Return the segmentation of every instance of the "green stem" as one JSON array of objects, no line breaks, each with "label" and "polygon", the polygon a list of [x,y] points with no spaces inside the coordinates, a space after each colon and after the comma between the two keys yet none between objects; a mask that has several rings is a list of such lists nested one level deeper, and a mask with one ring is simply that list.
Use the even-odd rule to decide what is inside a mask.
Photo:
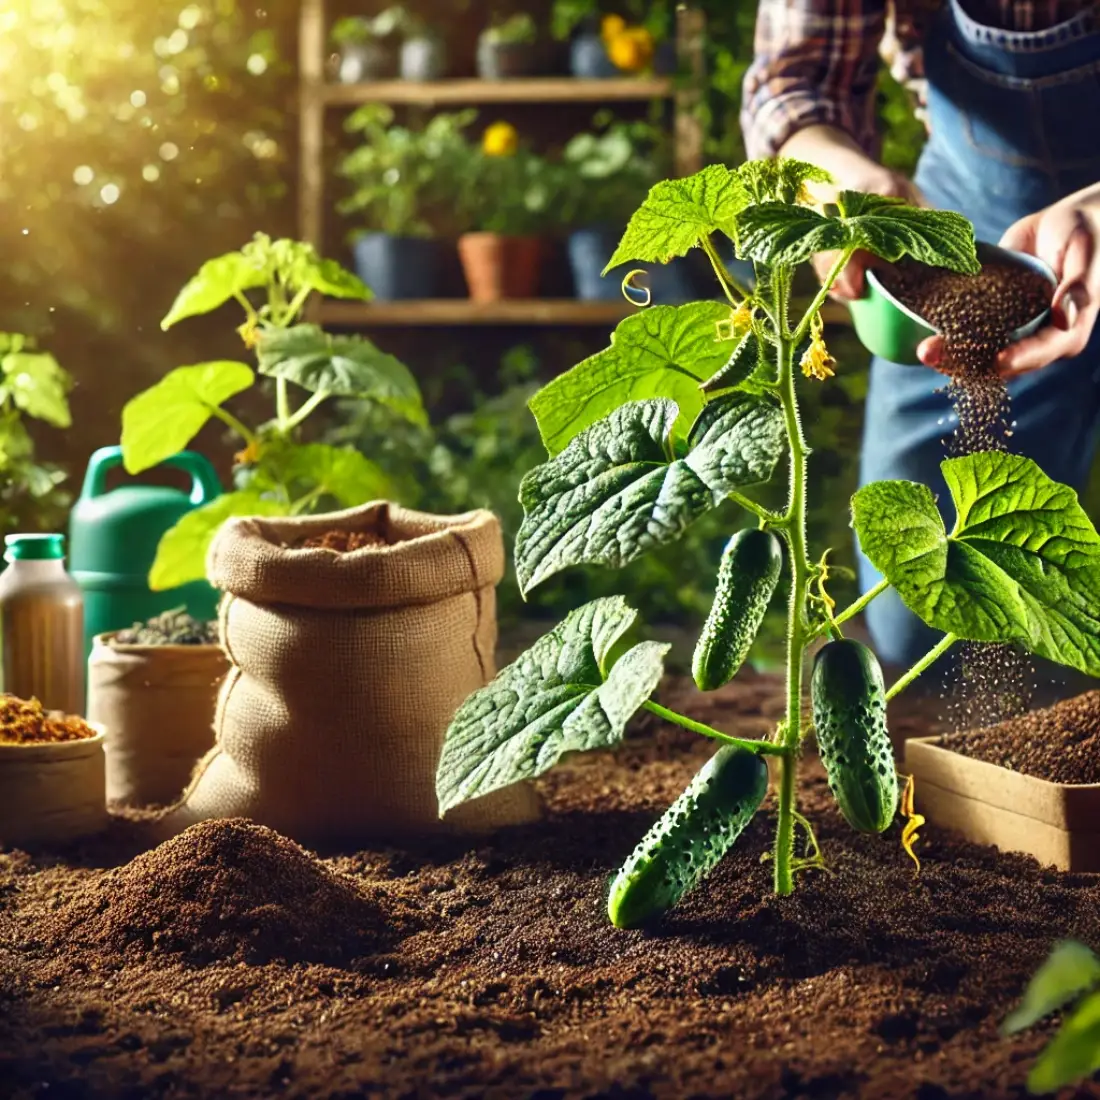
[{"label": "green stem", "polygon": [[276,384],[277,419],[280,431],[285,432],[289,430],[290,408],[287,379],[277,377]]},{"label": "green stem", "polygon": [[941,641],[920,659],[915,665],[890,687],[886,693],[886,698],[889,702],[904,690],[941,657],[959,640],[958,636],[953,634],[947,634]]},{"label": "green stem", "polygon": [[733,291],[737,292],[744,299],[750,298],[750,292],[739,283],[728,271],[718,255],[709,236],[702,236],[701,244],[709,259],[713,269],[727,299],[734,308],[741,306],[741,301],[734,297]]},{"label": "green stem", "polygon": [[742,748],[760,755],[784,756],[790,751],[788,747],[772,741],[748,740],[734,737],[671,710],[651,701],[642,704],[644,709],[671,723],[724,744]]},{"label": "green stem", "polygon": [[864,610],[876,598],[887,590],[890,586],[889,582],[884,579],[832,619],[831,623],[824,624],[815,631],[814,638],[831,631],[831,627],[839,627],[853,618]]},{"label": "green stem", "polygon": [[851,247],[842,251],[828,273],[817,294],[806,311],[794,332],[790,336],[792,346],[797,347],[805,338],[810,328],[814,316],[820,309],[824,303],[835,281],[856,251],[855,247]]},{"label": "green stem", "polygon": [[[774,882],[777,895],[788,895],[793,892],[793,852],[798,754],[801,741],[803,660],[808,637],[805,620],[811,570],[806,547],[806,485],[808,449],[801,425],[795,387],[793,356],[794,344],[781,331],[776,345],[779,386],[790,450],[790,488],[789,503],[782,532],[788,545],[792,574],[788,623],[787,713],[784,736],[787,753],[782,757],[778,819],[774,855]],[[790,278],[777,280],[775,291],[775,316],[785,318]]]},{"label": "green stem", "polygon": [[253,444],[256,439],[255,434],[233,415],[219,405],[211,408],[211,413],[244,439],[247,444]]},{"label": "green stem", "polygon": [[250,322],[255,323],[258,318],[258,314],[246,296],[238,290],[234,292],[234,297],[243,307]]},{"label": "green stem", "polygon": [[769,525],[779,525],[782,521],[783,517],[769,510],[755,501],[736,491],[728,493],[728,499],[756,516]]},{"label": "green stem", "polygon": [[314,489],[291,503],[291,515],[297,516],[308,510],[326,491],[325,487],[321,486]]},{"label": "green stem", "polygon": [[312,291],[312,287],[302,287],[288,305],[280,323],[283,326],[289,326],[297,317]]},{"label": "green stem", "polygon": [[325,393],[315,393],[304,402],[295,413],[290,416],[285,427],[285,431],[290,431],[299,425],[325,400],[331,395]]}]

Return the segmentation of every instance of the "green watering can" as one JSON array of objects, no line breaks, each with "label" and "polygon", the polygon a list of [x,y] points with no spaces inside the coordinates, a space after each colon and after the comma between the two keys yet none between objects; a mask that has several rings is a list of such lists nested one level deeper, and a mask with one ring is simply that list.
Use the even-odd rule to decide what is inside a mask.
[{"label": "green watering can", "polygon": [[121,447],[99,448],[91,457],[80,497],[70,515],[69,571],[84,593],[84,638],[86,654],[90,654],[95,635],[124,628],[182,605],[197,619],[214,619],[219,595],[206,581],[197,581],[171,590],[155,592],[149,588],[148,577],[160,539],[183,515],[221,495],[222,489],[215,470],[205,456],[186,450],[166,460],[162,465],[184,471],[193,480],[190,494],[163,485],[127,484],[106,492],[107,472],[123,464]]}]

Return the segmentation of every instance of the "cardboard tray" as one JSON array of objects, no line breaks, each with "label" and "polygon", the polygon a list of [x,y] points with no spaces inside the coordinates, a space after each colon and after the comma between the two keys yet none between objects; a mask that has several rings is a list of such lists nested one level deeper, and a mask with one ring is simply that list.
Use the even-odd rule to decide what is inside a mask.
[{"label": "cardboard tray", "polygon": [[1100,873],[1100,785],[1065,785],[1025,775],[986,762],[972,759],[943,748],[941,736],[907,740],[905,747],[905,771],[915,777],[916,804],[931,826],[953,829],[974,842],[993,845],[1003,850],[1023,853],[1062,871]]}]

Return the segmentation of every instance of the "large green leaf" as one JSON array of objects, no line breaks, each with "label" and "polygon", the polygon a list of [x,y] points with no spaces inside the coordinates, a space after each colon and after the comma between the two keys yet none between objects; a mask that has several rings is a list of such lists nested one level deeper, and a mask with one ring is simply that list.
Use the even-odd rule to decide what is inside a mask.
[{"label": "large green leaf", "polygon": [[198,272],[181,290],[171,308],[161,323],[161,329],[166,330],[182,319],[211,312],[239,293],[265,285],[268,279],[264,268],[249,256],[237,251],[205,262]]},{"label": "large green leaf", "polygon": [[658,306],[633,314],[619,324],[612,337],[611,345],[554,379],[534,396],[529,404],[550,455],[559,453],[573,437],[627,401],[655,397],[668,398],[678,403],[681,418],[689,423],[701,412],[704,401],[700,383],[726,365],[736,344],[717,339],[716,323],[729,319],[730,307],[719,302],[702,302],[679,306]]},{"label": "large green leaf", "polygon": [[942,469],[956,508],[957,522],[948,536],[929,488],[909,482],[877,482],[860,489],[853,499],[853,523],[866,556],[891,583],[909,608],[934,628],[976,641],[1021,643],[1039,655],[1093,675],[1100,675],[1100,539],[1072,489],[1049,479],[1031,459],[991,451],[945,461]]},{"label": "large green leaf", "polygon": [[1055,1092],[1065,1086],[1083,1081],[1100,1070],[1100,993],[1094,993],[1083,1000],[1064,1022],[1058,1033],[1040,1056],[1028,1077],[1028,1090],[1034,1094],[1043,1094]]},{"label": "large green leaf", "polygon": [[526,515],[516,540],[516,575],[524,592],[566,567],[587,563],[621,567],[653,547],[675,540],[697,518],[722,502],[733,489],[768,480],[784,451],[786,439],[782,414],[772,401],[738,393],[708,405],[692,430],[686,455],[673,457],[671,434],[678,417],[677,404],[668,400],[630,401],[574,438],[560,454],[524,477],[519,494]]},{"label": "large green leaf", "polygon": [[346,507],[353,507],[371,500],[383,498],[390,494],[392,487],[388,478],[381,468],[354,449],[315,443],[292,446],[283,465],[283,471],[289,482],[318,491],[320,496],[331,496]]},{"label": "large green leaf", "polygon": [[149,587],[155,591],[167,590],[204,578],[207,553],[218,530],[227,519],[239,516],[276,516],[289,514],[289,504],[266,498],[254,492],[241,491],[223,495],[205,505],[186,514],[161,537],[149,576]]},{"label": "large green leaf", "polygon": [[249,388],[254,382],[254,372],[245,364],[233,361],[214,361],[174,369],[157,384],[130,400],[123,408],[121,442],[125,469],[132,474],[152,467],[186,447],[220,405],[229,398]]},{"label": "large green leaf", "polygon": [[737,173],[721,165],[713,165],[692,176],[681,179],[662,181],[653,187],[641,206],[631,218],[621,242],[605,268],[605,273],[621,264],[632,261],[667,263],[672,258],[683,255],[717,230],[731,236],[735,235],[737,214],[750,200]]},{"label": "large green leaf", "polygon": [[810,163],[790,158],[765,158],[743,163],[735,171],[753,203],[774,201],[789,203],[803,201],[807,198],[805,185],[812,182],[827,184],[832,183],[833,179],[828,172]]},{"label": "large green leaf", "polygon": [[843,192],[836,216],[827,216],[807,207],[774,202],[751,205],[739,213],[737,220],[739,254],[770,266],[796,266],[818,253],[852,247],[866,250],[892,262],[908,255],[924,263],[970,274],[981,269],[976,257],[973,226],[965,218],[953,212],[915,208],[899,200],[853,192]]},{"label": "large green leaf", "polygon": [[345,269],[337,262],[331,259],[317,258],[311,263],[304,264],[295,272],[296,280],[301,288],[308,287],[319,293],[337,298],[369,301],[374,297],[371,289],[358,277]]},{"label": "large green leaf", "polygon": [[459,709],[447,733],[437,773],[436,787],[441,815],[454,806],[548,771],[566,753],[612,747],[621,741],[627,721],[647,701],[660,680],[668,646],[648,641],[630,648],[609,670],[607,664],[613,647],[633,625],[636,615],[620,596],[596,600],[574,611],[558,627],[544,636],[486,687],[469,697]]},{"label": "large green leaf", "polygon": [[1028,1028],[1100,984],[1100,960],[1086,945],[1073,941],[1059,943],[1030,982],[1020,1005],[1005,1021],[1002,1030],[1007,1034],[1014,1034]]},{"label": "large green leaf", "polygon": [[273,328],[261,331],[257,346],[259,370],[264,375],[286,379],[312,392],[339,396],[367,398],[386,405],[412,422],[423,424],[426,420],[419,389],[409,369],[393,356],[383,352],[367,339],[355,336],[329,336],[317,325],[302,324],[286,329]]},{"label": "large green leaf", "polygon": [[67,396],[71,386],[71,379],[51,354],[16,350],[0,358],[0,369],[3,373],[3,388],[8,391],[14,404],[25,413],[59,428],[69,428],[72,422]]}]

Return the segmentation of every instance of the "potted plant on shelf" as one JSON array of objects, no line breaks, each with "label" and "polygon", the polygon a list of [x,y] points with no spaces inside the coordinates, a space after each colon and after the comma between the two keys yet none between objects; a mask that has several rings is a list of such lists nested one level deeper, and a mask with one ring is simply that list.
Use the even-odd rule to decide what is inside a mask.
[{"label": "potted plant on shelf", "polygon": [[338,50],[337,78],[342,83],[350,84],[392,78],[398,70],[398,39],[406,18],[403,8],[394,6],[386,9],[374,17],[350,16],[340,19],[334,24],[331,34],[332,41]]},{"label": "potted plant on shelf", "polygon": [[559,206],[564,223],[570,227],[567,248],[576,296],[583,301],[617,301],[624,296],[624,280],[633,274],[626,293],[637,304],[682,304],[695,298],[689,261],[678,257],[666,265],[623,265],[604,271],[620,236],[616,228],[637,207],[660,178],[658,164],[665,156],[661,148],[665,138],[651,123],[616,121],[609,112],[602,112],[596,117],[597,130],[576,135],[567,144],[562,154],[563,200]]},{"label": "potted plant on shelf", "polygon": [[447,66],[446,47],[442,35],[421,18],[410,16],[406,24],[406,30],[400,52],[400,75],[403,80],[415,82],[426,82],[438,80],[445,76]]},{"label": "potted plant on shelf", "polygon": [[472,111],[436,115],[421,131],[395,125],[393,109],[380,104],[368,104],[353,112],[344,128],[362,136],[362,143],[342,161],[338,172],[352,184],[353,191],[336,207],[342,215],[353,217],[367,228],[356,230],[352,239],[357,272],[379,300],[423,299],[433,297],[437,290],[440,262],[440,238],[455,235],[451,212],[454,181],[467,159],[464,131],[477,115]]},{"label": "potted plant on shelf", "polygon": [[538,36],[537,27],[532,17],[526,13],[518,13],[506,19],[493,22],[479,37],[477,49],[477,71],[481,79],[494,80],[529,76],[537,71],[539,61],[536,47]]},{"label": "potted plant on shelf", "polygon": [[603,79],[642,74],[649,72],[670,73],[675,70],[675,47],[669,37],[672,13],[669,5],[663,3],[645,4],[634,2],[623,5],[608,5],[600,0],[555,0],[551,14],[551,33],[556,40],[570,43],[570,71],[576,78]]},{"label": "potted plant on shelf", "polygon": [[[675,543],[703,514],[732,503],[748,520],[722,554],[713,606],[696,646],[692,674],[703,692],[724,687],[742,667],[785,571],[788,577],[786,713],[767,737],[737,738],[652,701],[669,646],[636,638],[636,613],[618,596],[582,605],[462,706],[448,732],[436,780],[441,811],[549,770],[567,753],[617,747],[632,716],[641,709],[718,743],[716,752],[623,864],[606,894],[608,917],[618,927],[642,926],[676,905],[736,844],[769,792],[769,760],[777,774],[771,869],[776,895],[791,895],[802,873],[828,865],[810,822],[798,810],[798,768],[811,725],[838,809],[851,827],[872,837],[889,831],[901,811],[900,845],[910,854],[922,818],[915,812],[912,785],[898,775],[887,727],[887,704],[961,641],[1015,645],[1089,675],[1100,676],[1100,537],[1070,488],[1052,481],[1033,460],[993,449],[947,458],[941,468],[958,521],[948,530],[930,488],[910,481],[872,481],[853,497],[852,527],[884,581],[843,610],[830,592],[830,550],[811,552],[807,540],[809,444],[799,406],[803,386],[828,385],[838,366],[825,343],[821,307],[852,255],[864,249],[891,263],[905,257],[970,276],[980,273],[972,225],[955,213],[915,208],[895,199],[845,190],[820,208],[806,185],[831,182],[826,172],[798,161],[765,159],[731,169],[721,165],[652,188],[607,264],[665,261],[699,248],[711,262],[723,299],[648,310],[621,323],[608,347],[552,381],[530,401],[549,457],[526,475],[519,493],[525,516],[515,544],[517,580],[524,594],[554,575],[581,565],[623,568],[659,546]],[[889,690],[874,652],[847,633],[845,625],[890,587],[940,638]],[[823,253],[831,254],[830,271],[806,308],[791,301],[795,270]],[[755,289],[746,292],[730,278],[712,243],[720,233],[755,267]],[[752,487],[769,481],[785,466],[788,499],[779,510],[762,503]],[[808,650],[819,642],[810,676],[804,677]],[[806,678],[812,719],[803,713]]]},{"label": "potted plant on shelf", "polygon": [[459,210],[466,228],[457,245],[470,296],[475,302],[492,302],[507,298],[530,298],[537,295],[542,249],[541,231],[557,216],[552,204],[558,176],[553,166],[521,145],[516,129],[507,122],[495,122],[486,129],[480,144],[467,146],[467,165],[459,180]]}]

